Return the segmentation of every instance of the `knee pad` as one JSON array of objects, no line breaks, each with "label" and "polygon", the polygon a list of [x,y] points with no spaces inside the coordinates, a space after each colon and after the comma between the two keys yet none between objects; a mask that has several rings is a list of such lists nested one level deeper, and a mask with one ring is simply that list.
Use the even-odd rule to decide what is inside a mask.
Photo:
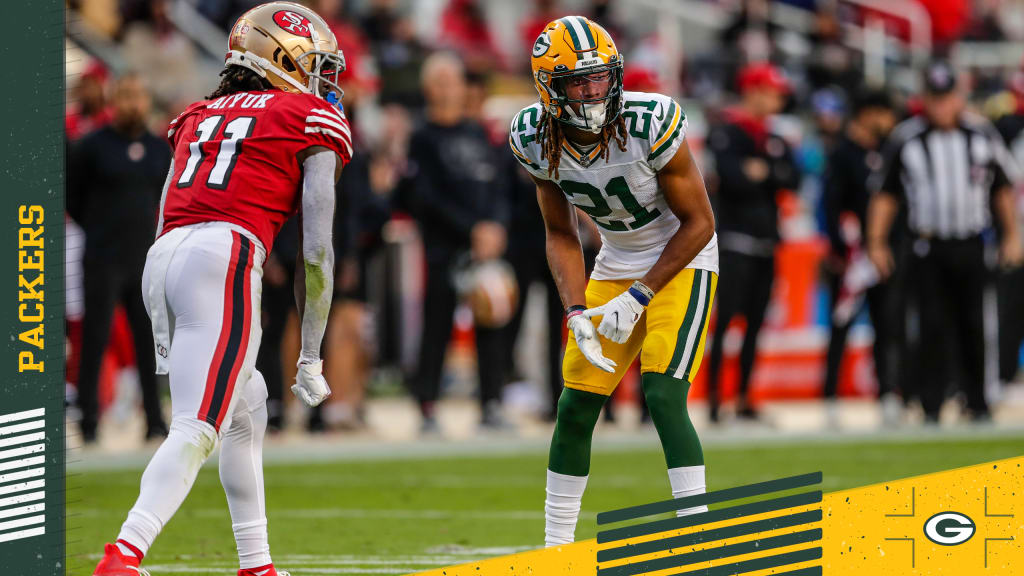
[{"label": "knee pad", "polygon": [[212,452],[216,444],[218,436],[216,431],[209,423],[195,418],[184,417],[172,418],[169,432],[169,436],[173,435],[182,437],[187,442],[199,448],[204,459],[208,457]]}]

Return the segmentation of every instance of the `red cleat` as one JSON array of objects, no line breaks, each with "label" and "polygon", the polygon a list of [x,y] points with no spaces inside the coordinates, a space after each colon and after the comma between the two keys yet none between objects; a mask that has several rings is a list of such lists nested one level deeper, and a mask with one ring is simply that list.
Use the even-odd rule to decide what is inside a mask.
[{"label": "red cleat", "polygon": [[92,576],[150,576],[148,571],[139,567],[140,560],[137,557],[123,554],[115,544],[105,544],[105,554],[103,558],[99,563]]},{"label": "red cleat", "polygon": [[288,572],[283,571],[277,572],[272,563],[264,566],[254,568],[240,569],[238,572],[238,576],[290,576]]}]

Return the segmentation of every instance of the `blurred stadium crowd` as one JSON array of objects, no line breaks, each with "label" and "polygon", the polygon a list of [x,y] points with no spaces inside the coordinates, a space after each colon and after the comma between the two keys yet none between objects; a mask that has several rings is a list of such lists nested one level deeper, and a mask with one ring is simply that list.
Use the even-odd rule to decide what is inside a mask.
[{"label": "blurred stadium crowd", "polygon": [[[483,427],[509,429],[507,402],[548,419],[559,394],[564,315],[545,263],[543,226],[531,183],[507,149],[509,118],[536,97],[529,75],[530,48],[546,22],[566,14],[584,14],[608,28],[626,59],[625,89],[662,92],[679,99],[689,118],[688,141],[700,161],[720,226],[763,228],[763,241],[740,248],[719,230],[722,248],[740,255],[723,265],[718,317],[709,362],[690,394],[708,397],[713,421],[731,416],[757,418],[759,404],[769,400],[850,397],[881,398],[889,423],[896,423],[925,387],[922,365],[936,360],[915,353],[921,336],[907,234],[894,233],[895,270],[876,327],[843,282],[860,252],[867,196],[848,200],[831,162],[854,116],[877,133],[924,109],[922,71],[936,57],[951,62],[969,96],[969,107],[997,125],[1020,164],[1024,162],[1024,4],[1003,0],[893,0],[884,4],[857,0],[634,0],[531,0],[314,0],[307,3],[329,20],[346,58],[344,107],[354,126],[356,155],[338,183],[336,298],[325,345],[326,375],[335,395],[311,414],[285,409],[299,344],[292,286],[298,240],[296,226],[286,226],[264,268],[263,339],[258,365],[270,388],[271,428],[359,429],[368,397],[411,394],[423,415],[423,432],[437,431],[433,403],[446,394],[478,395]],[[165,433],[140,287],[142,265],[153,234],[169,153],[162,137],[169,119],[216,87],[228,30],[237,16],[257,2],[248,0],[69,0],[67,48],[68,232],[67,250],[68,396],[80,410],[86,440],[93,439],[99,414],[136,409],[140,381],[149,437]],[[1022,272],[991,261],[986,284],[986,394],[991,402],[1019,374],[1024,323]],[[730,130],[776,135],[787,150],[793,174],[767,183],[757,162],[727,167]],[[634,375],[625,380],[610,407],[640,400]],[[758,185],[756,203],[729,195],[739,176]],[[950,369],[948,382],[927,382],[956,398],[962,379]],[[591,223],[582,234],[591,260],[600,246]],[[754,108],[769,117],[765,123],[743,116]],[[988,412],[975,409],[969,416],[985,421]],[[996,233],[986,234],[987,244],[995,251]],[[883,144],[868,137],[873,155]]]}]

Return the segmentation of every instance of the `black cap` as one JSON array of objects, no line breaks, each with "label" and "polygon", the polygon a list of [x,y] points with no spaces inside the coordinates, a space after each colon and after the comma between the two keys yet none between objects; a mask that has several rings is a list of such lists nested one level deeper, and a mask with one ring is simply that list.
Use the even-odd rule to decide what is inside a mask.
[{"label": "black cap", "polygon": [[928,67],[925,72],[925,89],[929,94],[938,95],[946,94],[953,91],[957,85],[957,73],[949,63],[945,61],[934,61]]},{"label": "black cap", "polygon": [[856,91],[851,99],[852,103],[851,107],[854,114],[858,114],[863,111],[870,109],[878,109],[893,110],[895,106],[889,93],[883,89],[865,87]]}]

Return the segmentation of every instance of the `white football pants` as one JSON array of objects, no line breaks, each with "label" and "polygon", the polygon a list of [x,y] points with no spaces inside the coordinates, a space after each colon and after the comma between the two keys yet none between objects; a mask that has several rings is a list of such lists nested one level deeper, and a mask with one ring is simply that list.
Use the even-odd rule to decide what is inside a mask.
[{"label": "white football pants", "polygon": [[207,223],[177,228],[160,237],[149,251],[143,279],[144,300],[154,325],[158,370],[169,373],[173,417],[168,436],[151,460],[142,477],[140,495],[123,526],[119,537],[145,553],[187,496],[199,470],[221,439],[220,476],[228,501],[242,569],[270,564],[262,468],[262,446],[267,419],[265,382],[254,366],[261,338],[260,313],[262,266],[266,254],[261,244],[241,228],[225,223]]}]

